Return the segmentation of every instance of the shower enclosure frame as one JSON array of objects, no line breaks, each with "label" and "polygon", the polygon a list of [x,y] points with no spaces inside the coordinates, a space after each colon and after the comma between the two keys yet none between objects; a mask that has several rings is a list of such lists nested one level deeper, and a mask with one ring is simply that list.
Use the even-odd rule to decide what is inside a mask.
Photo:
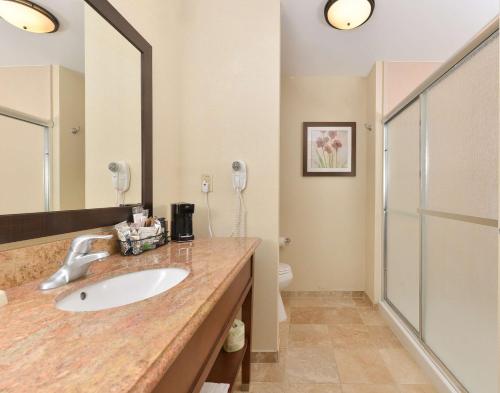
[{"label": "shower enclosure frame", "polygon": [[[486,42],[497,35],[499,30],[499,20],[496,18],[459,51],[405,98],[399,105],[383,118],[383,234],[382,287],[382,299],[399,318],[407,329],[413,334],[422,350],[446,377],[449,383],[459,392],[469,392],[429,346],[425,340],[423,325],[423,251],[425,247],[424,240],[424,228],[423,223],[426,216],[430,216],[446,218],[499,228],[497,220],[429,210],[425,208],[428,187],[427,183],[428,175],[428,138],[426,101],[428,90],[444,77],[458,67]],[[388,195],[389,185],[388,173],[390,160],[388,148],[389,133],[388,128],[389,122],[395,118],[407,108],[415,102],[419,102],[420,108],[419,163],[420,175],[419,182],[420,192],[417,212],[419,224],[419,238],[420,242],[419,249],[419,325],[416,329],[403,314],[390,300],[387,293],[388,271],[387,244]]]},{"label": "shower enclosure frame", "polygon": [[49,212],[51,208],[51,180],[52,182],[51,173],[51,131],[54,125],[53,121],[45,119],[8,108],[6,107],[0,106],[0,116],[5,116],[20,121],[36,125],[43,128],[43,184],[44,206],[44,211]]}]

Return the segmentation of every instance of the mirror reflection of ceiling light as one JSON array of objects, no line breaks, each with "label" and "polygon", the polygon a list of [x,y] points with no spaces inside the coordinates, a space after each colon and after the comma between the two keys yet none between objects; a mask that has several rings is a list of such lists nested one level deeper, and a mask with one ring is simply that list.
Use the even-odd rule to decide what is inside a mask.
[{"label": "mirror reflection of ceiling light", "polygon": [[57,31],[59,27],[59,22],[55,16],[45,9],[30,1],[24,0],[0,0],[0,18],[22,30],[34,33],[51,33]]},{"label": "mirror reflection of ceiling light", "polygon": [[325,7],[324,14],[327,22],[332,28],[343,30],[350,30],[362,25],[371,17],[375,7],[375,0],[328,0]]}]

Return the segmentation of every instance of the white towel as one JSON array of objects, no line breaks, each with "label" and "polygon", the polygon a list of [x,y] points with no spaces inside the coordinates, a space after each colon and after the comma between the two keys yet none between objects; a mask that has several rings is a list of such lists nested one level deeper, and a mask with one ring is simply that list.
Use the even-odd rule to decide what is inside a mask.
[{"label": "white towel", "polygon": [[200,393],[228,393],[230,386],[231,385],[225,384],[221,384],[205,382],[203,385]]}]

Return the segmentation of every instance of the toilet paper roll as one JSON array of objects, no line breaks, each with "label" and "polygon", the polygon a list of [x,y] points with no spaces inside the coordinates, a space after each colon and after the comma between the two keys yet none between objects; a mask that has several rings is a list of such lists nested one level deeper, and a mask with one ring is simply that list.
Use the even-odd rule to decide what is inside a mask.
[{"label": "toilet paper roll", "polygon": [[290,244],[291,243],[291,239],[287,237],[280,237],[279,240],[279,245],[280,247],[284,247]]},{"label": "toilet paper roll", "polygon": [[240,350],[244,347],[245,343],[245,328],[244,323],[240,320],[236,319],[233,323],[232,327],[230,328],[229,333],[227,337],[223,347],[225,351],[230,353],[232,352],[236,352]]}]

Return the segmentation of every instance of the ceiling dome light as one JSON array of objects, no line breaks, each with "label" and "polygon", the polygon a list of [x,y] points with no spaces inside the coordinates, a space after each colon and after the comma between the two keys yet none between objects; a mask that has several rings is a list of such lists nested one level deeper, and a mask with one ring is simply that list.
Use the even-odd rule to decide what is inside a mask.
[{"label": "ceiling dome light", "polygon": [[328,0],[324,12],[327,23],[335,29],[346,30],[353,29],[365,23],[371,16],[375,7],[375,0]]},{"label": "ceiling dome light", "polygon": [[35,33],[51,33],[57,31],[59,27],[59,23],[55,16],[43,8],[27,0],[0,0],[0,18],[22,30]]}]

